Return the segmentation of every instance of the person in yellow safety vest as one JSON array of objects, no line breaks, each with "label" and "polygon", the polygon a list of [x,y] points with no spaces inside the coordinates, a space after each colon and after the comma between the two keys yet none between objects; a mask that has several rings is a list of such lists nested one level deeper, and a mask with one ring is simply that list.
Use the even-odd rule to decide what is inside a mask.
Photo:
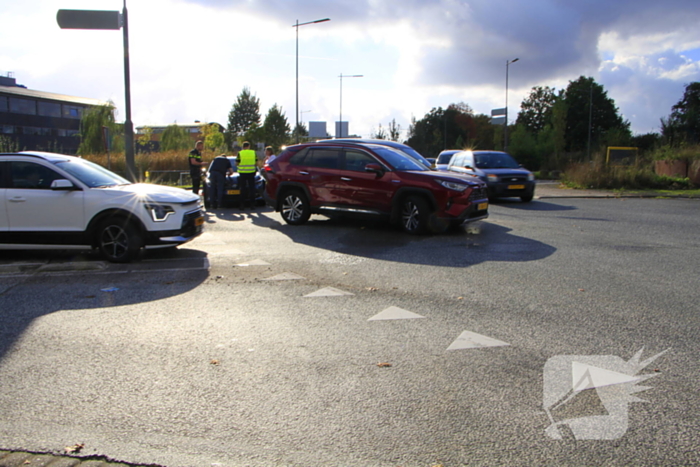
[{"label": "person in yellow safety vest", "polygon": [[241,210],[245,210],[245,203],[249,202],[251,210],[255,208],[255,200],[256,196],[255,183],[255,176],[257,164],[257,156],[255,151],[250,148],[250,143],[246,141],[243,144],[242,148],[237,157],[237,170],[239,174],[239,190],[240,188],[239,206]]}]

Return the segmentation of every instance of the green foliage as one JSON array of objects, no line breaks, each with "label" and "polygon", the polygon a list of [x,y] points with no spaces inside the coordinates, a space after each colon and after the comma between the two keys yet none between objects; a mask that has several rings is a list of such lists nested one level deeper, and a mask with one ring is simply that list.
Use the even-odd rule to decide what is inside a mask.
[{"label": "green foliage", "polygon": [[295,127],[291,135],[291,139],[293,143],[304,142],[309,135],[308,131],[305,125],[300,121]]},{"label": "green foliage", "polygon": [[16,152],[20,150],[18,142],[8,137],[0,135],[0,152]]},{"label": "green foliage", "polygon": [[107,153],[108,147],[108,143],[113,148],[114,141],[106,142],[103,128],[106,127],[110,138],[114,138],[117,134],[123,134],[123,126],[116,124],[114,117],[114,106],[111,102],[102,106],[93,106],[89,108],[84,112],[80,122],[80,133],[81,141],[78,150],[78,155],[91,154],[102,154]]},{"label": "green foliage", "polygon": [[603,157],[598,156],[595,162],[588,162],[572,164],[562,175],[562,181],[567,185],[575,188],[592,189],[668,189],[672,190],[683,189],[688,189],[693,186],[687,178],[682,179],[656,175],[649,163],[643,163],[632,166],[608,166],[601,162]]},{"label": "green foliage", "polygon": [[531,89],[530,95],[521,104],[521,109],[516,120],[516,124],[521,125],[530,133],[535,135],[544,129],[546,124],[551,124],[554,104],[556,100],[555,89],[548,86],[543,87],[537,86]]},{"label": "green foliage", "polygon": [[186,129],[176,124],[173,124],[166,127],[161,136],[161,143],[160,147],[161,151],[174,151],[186,149],[193,147],[193,142]]},{"label": "green foliage", "polygon": [[211,151],[218,154],[226,151],[225,136],[220,132],[219,125],[215,123],[205,124],[201,126],[201,132],[203,136],[204,146]]},{"label": "green foliage", "polygon": [[614,102],[600,84],[596,83],[594,79],[581,76],[575,81],[570,81],[564,95],[567,109],[566,124],[566,150],[572,152],[587,150],[589,141],[589,121],[590,123],[590,140],[592,151],[615,140],[614,144],[621,144],[620,140],[629,139],[631,135],[629,129],[630,123],[622,119]]},{"label": "green foliage", "polygon": [[661,118],[662,128],[662,133],[668,144],[674,146],[678,146],[684,143],[693,144],[700,142],[700,82],[694,82],[687,85],[683,97],[678,103],[673,106],[671,115],[666,119]]},{"label": "green foliage", "polygon": [[378,130],[371,135],[371,138],[375,139],[386,140],[388,136],[385,130],[383,129],[381,124],[379,124],[378,129]]},{"label": "green foliage", "polygon": [[388,130],[388,139],[392,141],[397,141],[400,139],[400,135],[401,129],[400,125],[397,125],[395,119],[391,119],[393,120],[389,123]]},{"label": "green foliage", "polygon": [[674,160],[678,160],[691,161],[700,160],[700,145],[683,145],[679,147],[675,147],[670,145],[666,145],[656,148],[651,154],[651,160],[665,160],[669,161]]},{"label": "green foliage", "polygon": [[228,117],[228,124],[225,133],[226,144],[230,147],[241,137],[246,140],[249,140],[245,135],[254,130],[254,126],[259,127],[261,118],[260,113],[260,102],[258,98],[251,94],[249,87],[244,87],[236,102],[233,105]]},{"label": "green foliage", "polygon": [[290,137],[290,127],[286,117],[282,110],[282,108],[275,104],[269,110],[265,118],[262,128],[262,139],[266,145],[272,146],[274,153],[278,153],[281,147],[289,141]]}]

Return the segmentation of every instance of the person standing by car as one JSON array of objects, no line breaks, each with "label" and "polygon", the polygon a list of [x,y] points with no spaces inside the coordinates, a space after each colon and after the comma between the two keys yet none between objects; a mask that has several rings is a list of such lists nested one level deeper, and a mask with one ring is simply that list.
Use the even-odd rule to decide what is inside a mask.
[{"label": "person standing by car", "polygon": [[271,162],[275,159],[276,155],[274,155],[272,146],[267,146],[265,149],[265,155],[264,164],[270,163]]},{"label": "person standing by car", "polygon": [[244,211],[246,201],[249,202],[251,209],[254,209],[255,203],[255,175],[257,164],[257,156],[255,151],[250,148],[250,143],[246,141],[243,144],[242,148],[237,157],[237,170],[239,174],[239,187],[241,191],[240,196],[240,209]]},{"label": "person standing by car", "polygon": [[209,193],[209,201],[212,209],[218,209],[219,207],[223,207],[223,200],[227,175],[229,176],[233,174],[233,169],[231,163],[226,154],[222,154],[215,158],[209,170],[209,176],[211,181]]},{"label": "person standing by car", "polygon": [[197,141],[194,149],[189,152],[188,157],[189,168],[193,186],[192,190],[194,194],[199,195],[201,180],[201,167],[205,165],[205,163],[202,159],[202,152],[204,145],[202,141]]}]

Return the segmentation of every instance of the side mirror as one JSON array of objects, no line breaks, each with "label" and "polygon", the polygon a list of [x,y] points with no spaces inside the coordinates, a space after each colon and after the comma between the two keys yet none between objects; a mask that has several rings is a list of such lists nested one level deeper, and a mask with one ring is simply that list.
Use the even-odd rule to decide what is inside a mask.
[{"label": "side mirror", "polygon": [[369,163],[365,166],[364,170],[367,172],[374,173],[378,175],[376,176],[382,176],[384,172],[384,170],[381,165],[380,165],[376,163]]},{"label": "side mirror", "polygon": [[52,182],[50,186],[51,189],[57,191],[68,191],[79,190],[73,183],[66,179],[57,179]]}]

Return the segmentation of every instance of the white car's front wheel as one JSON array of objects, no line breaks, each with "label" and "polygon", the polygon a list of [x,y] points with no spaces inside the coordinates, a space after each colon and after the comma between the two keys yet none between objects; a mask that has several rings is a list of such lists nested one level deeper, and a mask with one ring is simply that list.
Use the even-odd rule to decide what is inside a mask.
[{"label": "white car's front wheel", "polygon": [[122,218],[115,217],[108,219],[101,224],[97,232],[97,244],[100,251],[105,258],[111,262],[120,263],[125,263],[131,261],[139,254],[142,244],[141,238],[137,231],[131,223]]}]

